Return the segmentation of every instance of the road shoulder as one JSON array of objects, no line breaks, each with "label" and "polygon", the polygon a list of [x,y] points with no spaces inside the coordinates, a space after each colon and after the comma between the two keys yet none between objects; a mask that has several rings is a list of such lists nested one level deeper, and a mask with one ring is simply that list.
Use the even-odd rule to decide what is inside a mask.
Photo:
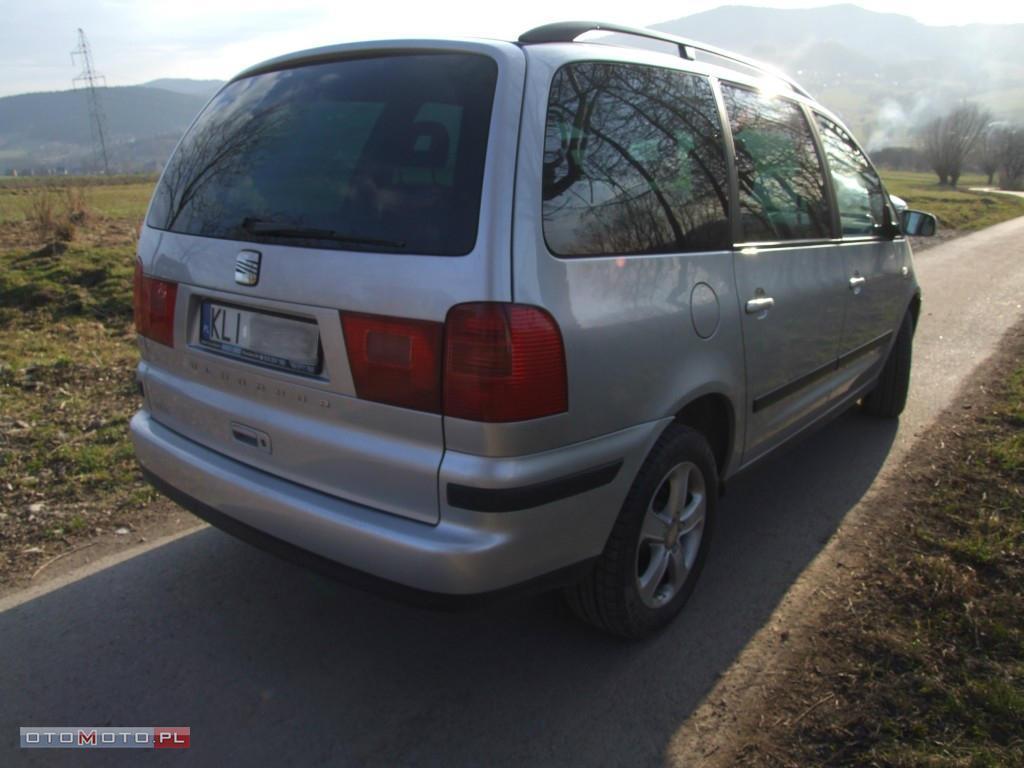
[{"label": "road shoulder", "polygon": [[799,742],[809,726],[831,727],[847,718],[859,691],[850,684],[850,654],[842,646],[843,635],[869,619],[872,597],[884,594],[900,576],[892,561],[893,541],[905,546],[921,515],[921,500],[932,485],[950,480],[948,463],[963,444],[963,435],[978,431],[980,423],[990,415],[1006,378],[1024,356],[1024,322],[1006,332],[996,353],[974,371],[942,414],[917,440],[884,482],[872,489],[788,592],[769,619],[677,733],[667,749],[667,762],[674,765],[718,767],[741,765],[807,765],[809,744]]},{"label": "road shoulder", "polygon": [[57,586],[82,578],[92,573],[205,527],[205,523],[166,499],[158,499],[135,516],[130,528],[122,527],[111,529],[78,542],[45,554],[38,555],[32,564],[16,571],[9,571],[0,583],[0,603],[12,599],[23,602],[20,596],[42,594]]}]

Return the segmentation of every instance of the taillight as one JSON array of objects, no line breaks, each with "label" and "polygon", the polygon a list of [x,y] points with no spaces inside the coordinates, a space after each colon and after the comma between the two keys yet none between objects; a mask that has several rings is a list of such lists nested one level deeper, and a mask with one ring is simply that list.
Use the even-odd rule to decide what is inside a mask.
[{"label": "taillight", "polygon": [[440,361],[443,326],[439,323],[346,312],[342,312],[341,317],[350,366],[358,398],[435,413],[440,412],[441,400]]},{"label": "taillight", "polygon": [[484,422],[509,422],[537,418],[567,411],[567,379],[563,342],[556,321],[544,310],[532,306],[497,303],[473,303],[454,306],[449,312],[446,323],[444,387],[444,413],[448,416]]},{"label": "taillight", "polygon": [[146,277],[143,273],[141,262],[136,261],[133,286],[133,311],[136,330],[141,335],[167,346],[173,346],[173,329],[177,287],[177,283]]},{"label": "taillight", "polygon": [[458,304],[449,311],[445,324],[342,311],[341,316],[349,362],[358,398],[481,422],[512,422],[542,417],[567,411],[567,376],[562,338],[556,322],[546,311],[531,306],[499,303]]}]

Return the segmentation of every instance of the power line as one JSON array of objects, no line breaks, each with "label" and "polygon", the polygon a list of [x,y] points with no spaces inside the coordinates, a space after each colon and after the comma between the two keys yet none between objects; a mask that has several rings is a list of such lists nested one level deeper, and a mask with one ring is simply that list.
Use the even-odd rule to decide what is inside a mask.
[{"label": "power line", "polygon": [[82,72],[72,80],[74,89],[82,88],[86,90],[94,148],[100,160],[105,174],[109,175],[110,171],[106,139],[106,121],[99,95],[98,87],[106,87],[105,77],[95,71],[88,41],[83,29],[78,28],[78,46],[71,54],[72,62],[81,61]]}]

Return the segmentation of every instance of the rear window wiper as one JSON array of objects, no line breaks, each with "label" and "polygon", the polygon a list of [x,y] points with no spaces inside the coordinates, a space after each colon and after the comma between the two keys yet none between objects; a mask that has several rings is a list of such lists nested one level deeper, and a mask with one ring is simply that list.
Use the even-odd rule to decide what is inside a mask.
[{"label": "rear window wiper", "polygon": [[240,226],[250,234],[284,238],[324,240],[355,245],[367,245],[381,247],[404,248],[406,243],[402,241],[371,238],[341,233],[334,230],[290,225],[251,217],[245,217]]}]

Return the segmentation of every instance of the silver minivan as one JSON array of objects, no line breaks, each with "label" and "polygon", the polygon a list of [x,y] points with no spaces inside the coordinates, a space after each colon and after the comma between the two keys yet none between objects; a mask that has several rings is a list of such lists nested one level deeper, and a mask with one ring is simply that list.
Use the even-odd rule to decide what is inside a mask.
[{"label": "silver minivan", "polygon": [[[895,418],[904,406],[920,296],[906,235],[934,232],[935,218],[913,210],[897,216],[874,168],[840,120],[789,79],[731,53],[647,30],[574,22],[532,29],[516,42],[400,40],[320,48],[278,58],[244,72],[220,89],[184,136],[157,184],[139,241],[134,293],[144,405],[130,422],[136,453],[146,476],[170,497],[235,535],[359,581],[425,596],[472,597],[513,589],[561,586],[578,615],[612,633],[638,638],[670,622],[695,587],[711,538],[724,481],[821,420],[859,402],[871,414]],[[575,40],[596,29],[667,43],[672,53]]]}]

